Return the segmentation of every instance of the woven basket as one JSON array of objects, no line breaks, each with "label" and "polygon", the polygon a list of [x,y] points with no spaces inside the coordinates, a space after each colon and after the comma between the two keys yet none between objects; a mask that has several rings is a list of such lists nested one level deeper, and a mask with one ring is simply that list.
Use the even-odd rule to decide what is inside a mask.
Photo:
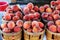
[{"label": "woven basket", "polygon": [[27,32],[25,29],[24,32],[24,40],[43,40],[44,33],[45,31],[38,33],[33,33]]},{"label": "woven basket", "polygon": [[21,40],[22,35],[22,31],[15,33],[2,33],[3,36],[2,37],[3,40]]},{"label": "woven basket", "polygon": [[60,40],[60,33],[54,33],[52,32],[47,29],[46,34],[46,36],[47,40]]}]

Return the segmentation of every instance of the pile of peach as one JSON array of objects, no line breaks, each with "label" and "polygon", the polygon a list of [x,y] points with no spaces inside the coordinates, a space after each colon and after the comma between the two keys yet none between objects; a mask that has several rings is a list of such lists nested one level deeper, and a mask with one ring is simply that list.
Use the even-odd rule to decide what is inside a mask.
[{"label": "pile of peach", "polygon": [[39,9],[37,5],[34,6],[32,3],[28,3],[26,6],[26,7],[23,8],[23,11],[24,15],[23,20],[36,20],[42,18],[40,16]]},{"label": "pile of peach", "polygon": [[55,22],[53,21],[49,21],[47,24],[47,28],[52,32],[56,33],[60,33],[60,20],[56,20]]},{"label": "pile of peach", "polygon": [[11,20],[16,21],[20,19],[22,19],[22,14],[20,10],[22,9],[19,9],[17,5],[12,6],[14,7],[8,7],[6,10],[6,12],[4,16],[3,15],[3,20],[10,21]]},{"label": "pile of peach", "polygon": [[1,24],[1,25],[0,29],[4,32],[7,33],[12,33],[21,31],[21,29],[23,25],[23,21],[21,20],[16,21],[18,22],[10,21],[6,23]]},{"label": "pile of peach", "polygon": [[44,24],[42,22],[34,21],[30,22],[32,21],[25,21],[23,25],[24,30],[28,31],[26,32],[36,33],[44,31]]}]

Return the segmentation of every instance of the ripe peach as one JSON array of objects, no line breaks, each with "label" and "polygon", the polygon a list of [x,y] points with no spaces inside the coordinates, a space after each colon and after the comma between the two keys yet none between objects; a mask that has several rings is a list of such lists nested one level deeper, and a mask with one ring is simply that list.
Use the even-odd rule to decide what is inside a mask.
[{"label": "ripe peach", "polygon": [[35,10],[31,9],[33,10],[30,10],[30,13],[35,13]]},{"label": "ripe peach", "polygon": [[22,18],[25,20],[30,20],[29,16],[27,15],[26,15]]},{"label": "ripe peach", "polygon": [[34,18],[34,14],[29,14],[29,18],[32,19]]},{"label": "ripe peach", "polygon": [[2,30],[3,29],[7,27],[7,25],[8,24],[4,23],[2,24],[1,25]]},{"label": "ripe peach", "polygon": [[26,29],[30,28],[31,24],[30,21],[26,21],[23,25],[24,29]]},{"label": "ripe peach", "polygon": [[52,11],[52,9],[50,7],[46,9],[46,13],[47,12],[51,13]]},{"label": "ripe peach", "polygon": [[34,7],[33,3],[28,3],[27,6],[29,9],[30,10],[34,8]]},{"label": "ripe peach", "polygon": [[32,29],[30,28],[26,30],[29,32],[32,32]]},{"label": "ripe peach", "polygon": [[36,19],[40,18],[40,14],[37,12],[34,13],[35,17],[36,18],[38,18]]},{"label": "ripe peach", "polygon": [[33,27],[33,32],[38,32],[38,28],[37,27]]},{"label": "ripe peach", "polygon": [[7,14],[5,16],[4,14],[4,19],[9,21],[10,19],[11,21],[11,16]]},{"label": "ripe peach", "polygon": [[22,29],[21,28],[17,26],[15,27],[14,28],[14,32],[18,32]]},{"label": "ripe peach", "polygon": [[51,1],[50,5],[51,4],[53,7],[55,5],[55,1]]},{"label": "ripe peach", "polygon": [[14,5],[12,8],[12,10],[16,12],[17,11],[19,11],[19,9],[17,5]]},{"label": "ripe peach", "polygon": [[7,9],[7,11],[5,12],[9,13],[13,13],[13,10],[11,9]]},{"label": "ripe peach", "polygon": [[54,13],[55,14],[59,14],[59,10],[54,10],[53,14]]},{"label": "ripe peach", "polygon": [[2,31],[6,33],[10,33],[11,30],[7,28],[4,28]]},{"label": "ripe peach", "polygon": [[56,20],[55,22],[58,27],[60,24],[60,20]]},{"label": "ripe peach", "polygon": [[52,16],[48,16],[47,20],[50,21],[54,20],[53,19],[53,17]]},{"label": "ripe peach", "polygon": [[27,7],[26,6],[23,10],[24,14],[29,14],[29,8]]},{"label": "ripe peach", "polygon": [[49,30],[53,32],[57,32],[57,27],[55,25],[51,25],[49,28]]},{"label": "ripe peach", "polygon": [[40,12],[44,12],[45,10],[45,9],[42,5],[39,9]]},{"label": "ripe peach", "polygon": [[44,6],[45,9],[49,8],[49,6],[50,5],[46,4]]},{"label": "ripe peach", "polygon": [[42,22],[38,22],[40,28],[43,28],[44,26],[44,24]]},{"label": "ripe peach", "polygon": [[9,29],[13,29],[15,27],[15,23],[13,21],[9,21],[7,25]]},{"label": "ripe peach", "polygon": [[14,14],[17,16],[21,18],[22,18],[22,13],[19,11],[18,11]]},{"label": "ripe peach", "polygon": [[23,21],[22,20],[18,20],[16,23],[17,26],[22,27],[23,25]]},{"label": "ripe peach", "polygon": [[37,13],[39,9],[37,5],[35,7],[34,5],[34,9]]},{"label": "ripe peach", "polygon": [[53,21],[49,21],[47,24],[48,28],[49,27],[52,25],[54,25],[54,22]]},{"label": "ripe peach", "polygon": [[11,19],[14,21],[20,20],[19,19],[19,17],[17,16],[15,16]]},{"label": "ripe peach", "polygon": [[15,15],[12,13],[10,13],[10,16],[13,17]]},{"label": "ripe peach", "polygon": [[56,10],[60,10],[60,5],[58,5],[57,7],[56,5]]}]

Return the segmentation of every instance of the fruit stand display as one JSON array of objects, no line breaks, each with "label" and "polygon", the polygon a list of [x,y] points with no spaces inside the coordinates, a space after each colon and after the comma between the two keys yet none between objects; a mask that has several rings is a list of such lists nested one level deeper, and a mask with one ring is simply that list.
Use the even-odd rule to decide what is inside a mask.
[{"label": "fruit stand display", "polygon": [[23,7],[19,7],[16,5],[8,6],[5,11],[5,13],[2,17],[2,23],[0,27],[0,29],[2,33],[2,39],[5,40],[22,40],[20,39],[29,40],[43,40],[44,35],[46,32],[46,40],[60,40],[60,1],[58,0],[56,1],[51,1],[49,6],[49,4],[41,5],[39,6],[32,3],[31,2],[27,4],[27,5]]}]

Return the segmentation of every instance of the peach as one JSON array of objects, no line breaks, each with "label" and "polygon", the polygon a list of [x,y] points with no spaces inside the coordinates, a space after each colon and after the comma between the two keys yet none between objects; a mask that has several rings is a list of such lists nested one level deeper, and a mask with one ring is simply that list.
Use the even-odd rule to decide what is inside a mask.
[{"label": "peach", "polygon": [[6,33],[10,33],[12,31],[10,29],[6,28],[5,27],[2,31]]},{"label": "peach", "polygon": [[26,15],[22,18],[25,20],[30,20],[29,16],[27,15]]},{"label": "peach", "polygon": [[22,20],[18,20],[16,23],[17,26],[22,27],[23,25],[23,21]]},{"label": "peach", "polygon": [[39,9],[37,5],[35,7],[34,5],[34,9],[37,13]]},{"label": "peach", "polygon": [[27,7],[26,6],[23,10],[24,14],[29,14],[29,8]]},{"label": "peach", "polygon": [[33,27],[33,32],[37,32],[36,33],[38,32],[38,28],[37,27]]},{"label": "peach", "polygon": [[19,17],[17,16],[15,16],[11,19],[14,21],[20,20],[19,19]]},{"label": "peach", "polygon": [[1,25],[2,30],[3,29],[7,27],[7,25],[8,24],[4,23],[2,24]]},{"label": "peach", "polygon": [[44,12],[45,10],[45,9],[42,5],[39,9],[40,12]]},{"label": "peach", "polygon": [[30,10],[30,13],[35,13],[35,10],[31,9],[33,10]]},{"label": "peach", "polygon": [[10,13],[10,16],[13,17],[15,15],[12,13]]},{"label": "peach", "polygon": [[44,26],[44,24],[42,22],[38,22],[40,28],[43,28]]},{"label": "peach", "polygon": [[55,14],[59,14],[59,10],[54,10],[53,14],[54,13]]},{"label": "peach", "polygon": [[30,28],[26,30],[29,32],[32,32],[32,29]]},{"label": "peach", "polygon": [[51,25],[49,28],[49,30],[53,32],[57,32],[57,27],[55,25]]},{"label": "peach", "polygon": [[52,11],[52,9],[50,7],[46,9],[46,12],[51,13]]},{"label": "peach", "polygon": [[46,4],[44,6],[45,9],[49,8],[49,6],[50,5]]},{"label": "peach", "polygon": [[31,24],[31,22],[30,21],[26,21],[26,23],[25,21],[23,25],[24,29],[26,29],[30,28]]},{"label": "peach", "polygon": [[7,11],[5,12],[9,13],[13,13],[13,10],[11,9],[7,9]]},{"label": "peach", "polygon": [[11,21],[11,16],[7,14],[5,16],[4,14],[4,19],[9,21],[10,19]]},{"label": "peach", "polygon": [[53,21],[49,21],[47,24],[48,28],[49,27],[52,25],[54,25],[54,22]]},{"label": "peach", "polygon": [[9,21],[7,25],[9,29],[13,29],[15,27],[15,23],[13,21]]},{"label": "peach", "polygon": [[51,3],[50,4],[54,6],[55,5],[55,1],[51,1]]},{"label": "peach", "polygon": [[14,28],[14,32],[18,32],[22,29],[21,28],[17,26],[15,27]]},{"label": "peach", "polygon": [[57,7],[56,5],[56,10],[60,10],[60,3]]},{"label": "peach", "polygon": [[36,12],[34,13],[35,17],[36,18],[38,18],[36,19],[40,18],[40,13]]},{"label": "peach", "polygon": [[56,20],[55,22],[58,27],[60,24],[60,20]]},{"label": "peach", "polygon": [[22,13],[19,11],[18,11],[14,14],[17,16],[21,18],[22,18]]},{"label": "peach", "polygon": [[52,16],[48,16],[47,20],[50,21],[54,20],[53,19],[53,17]]},{"label": "peach", "polygon": [[33,3],[28,3],[27,6],[29,9],[30,10],[34,8],[34,7]]}]

